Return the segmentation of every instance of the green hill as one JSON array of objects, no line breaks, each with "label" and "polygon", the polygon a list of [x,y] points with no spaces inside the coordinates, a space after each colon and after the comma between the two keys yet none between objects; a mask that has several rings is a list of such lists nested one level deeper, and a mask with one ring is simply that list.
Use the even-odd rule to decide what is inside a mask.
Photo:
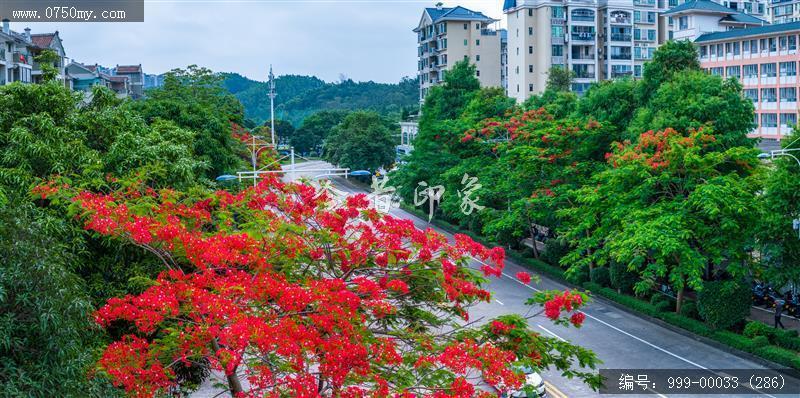
[{"label": "green hill", "polygon": [[[404,78],[397,84],[366,82],[355,82],[349,79],[338,83],[327,83],[320,79],[312,76],[286,75],[277,77],[275,81],[277,94],[275,106],[276,118],[291,121],[295,126],[299,126],[304,118],[320,110],[352,110],[361,109],[372,110],[385,115],[392,114],[400,114],[403,108],[412,108],[418,106],[418,87],[416,79]],[[269,118],[268,84],[264,82],[255,81],[234,73],[224,73],[223,85],[243,103],[247,117],[260,124]]]}]

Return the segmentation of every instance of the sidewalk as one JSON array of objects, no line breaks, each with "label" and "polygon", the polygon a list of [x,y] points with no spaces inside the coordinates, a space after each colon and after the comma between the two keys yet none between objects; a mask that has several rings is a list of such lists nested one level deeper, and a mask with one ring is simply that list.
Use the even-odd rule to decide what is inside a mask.
[{"label": "sidewalk", "polygon": [[[774,311],[771,309],[766,309],[762,306],[753,306],[751,309],[751,313],[749,319],[759,321],[771,326],[774,325]],[[794,317],[788,316],[784,313],[781,319],[782,324],[788,329],[792,329],[800,331],[800,320]]]}]

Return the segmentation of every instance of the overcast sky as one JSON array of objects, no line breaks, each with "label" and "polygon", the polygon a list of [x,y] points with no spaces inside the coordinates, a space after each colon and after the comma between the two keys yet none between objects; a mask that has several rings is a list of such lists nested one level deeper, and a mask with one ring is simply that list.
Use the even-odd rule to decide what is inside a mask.
[{"label": "overcast sky", "polygon": [[[145,0],[145,23],[12,23],[11,28],[20,32],[28,25],[34,33],[60,31],[68,57],[82,63],[112,66],[119,64],[142,64],[145,73],[162,73],[173,68],[196,64],[218,71],[236,72],[257,80],[265,80],[270,62],[274,65],[276,75],[289,74],[315,75],[327,81],[336,81],[341,74],[358,81],[398,82],[402,76],[413,76],[416,72],[416,35],[412,31],[419,21],[424,7],[433,7],[436,1],[398,0],[163,0]],[[461,5],[497,19],[503,19],[501,0],[464,0],[460,1],[443,1],[446,6]]]}]

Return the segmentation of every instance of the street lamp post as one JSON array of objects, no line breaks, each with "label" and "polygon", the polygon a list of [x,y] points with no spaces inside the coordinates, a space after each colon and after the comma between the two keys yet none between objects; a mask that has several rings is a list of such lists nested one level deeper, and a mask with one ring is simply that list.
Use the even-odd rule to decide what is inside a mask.
[{"label": "street lamp post", "polygon": [[274,103],[274,99],[276,96],[274,77],[273,71],[272,69],[272,65],[270,65],[269,80],[269,96],[270,100],[271,122],[271,139],[273,147],[275,146],[275,134]]}]

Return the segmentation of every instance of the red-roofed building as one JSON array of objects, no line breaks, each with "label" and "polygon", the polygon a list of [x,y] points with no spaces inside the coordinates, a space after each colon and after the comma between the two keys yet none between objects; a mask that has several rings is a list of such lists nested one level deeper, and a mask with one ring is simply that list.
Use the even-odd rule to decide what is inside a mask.
[{"label": "red-roofed building", "polygon": [[[72,80],[67,78],[65,70],[67,61],[64,47],[58,31],[50,33],[32,34],[28,34],[30,43],[32,44],[31,49],[32,55],[35,57],[43,51],[48,49],[53,51],[60,57],[53,65],[58,71],[57,79],[64,83],[69,88]],[[41,82],[42,71],[41,66],[34,60],[33,64],[32,77],[33,82],[37,83]]]},{"label": "red-roofed building", "polygon": [[124,76],[128,77],[131,97],[135,99],[143,96],[144,86],[144,76],[141,64],[137,65],[117,65],[114,71],[114,76]]}]

